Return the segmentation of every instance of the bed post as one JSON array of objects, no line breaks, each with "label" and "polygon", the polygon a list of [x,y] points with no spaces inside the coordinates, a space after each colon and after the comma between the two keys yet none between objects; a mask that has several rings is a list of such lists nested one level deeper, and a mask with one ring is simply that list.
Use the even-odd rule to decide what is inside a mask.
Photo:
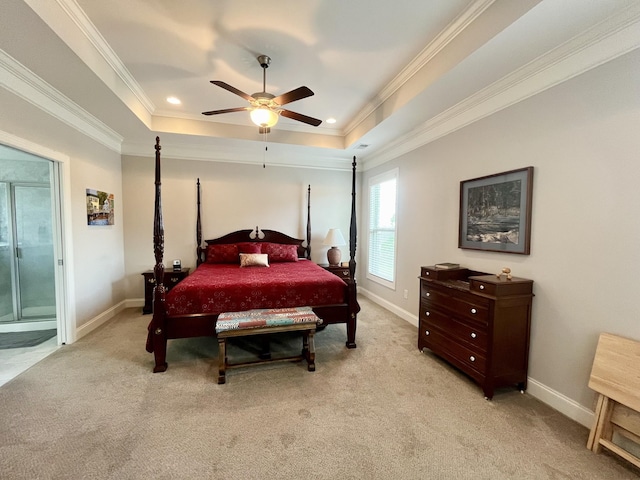
[{"label": "bed post", "polygon": [[356,213],[356,156],[354,156],[352,166],[352,203],[350,225],[349,245],[350,255],[349,265],[350,279],[348,285],[350,312],[350,317],[347,323],[347,339],[346,346],[349,348],[355,348],[356,323],[357,313],[361,310],[357,300],[357,284],[355,275],[356,267],[355,257],[357,236]]},{"label": "bed post", "polygon": [[147,341],[147,351],[153,351],[155,359],[154,373],[165,371],[167,367],[166,356],[167,339],[164,322],[165,318],[165,298],[166,290],[163,284],[164,276],[163,254],[164,250],[164,231],[162,213],[161,188],[160,139],[156,136],[155,155],[155,200],[153,233],[154,251],[156,263],[154,268],[155,284],[153,295],[153,317],[149,326],[149,335]]},{"label": "bed post", "polygon": [[306,258],[310,260],[311,258],[311,223],[310,202],[311,188],[309,183],[308,187],[307,204],[307,217],[306,240],[307,244],[306,249]]},{"label": "bed post", "polygon": [[197,251],[197,267],[203,262],[202,255],[203,250],[202,245],[202,240],[201,217],[201,187],[199,178],[197,178],[197,214],[196,229]]},{"label": "bed post", "polygon": [[356,156],[354,156],[352,166],[352,203],[350,225],[350,235],[349,239],[350,257],[349,265],[350,277],[355,280],[356,263],[355,258],[357,236],[356,213],[356,165],[357,167]]}]

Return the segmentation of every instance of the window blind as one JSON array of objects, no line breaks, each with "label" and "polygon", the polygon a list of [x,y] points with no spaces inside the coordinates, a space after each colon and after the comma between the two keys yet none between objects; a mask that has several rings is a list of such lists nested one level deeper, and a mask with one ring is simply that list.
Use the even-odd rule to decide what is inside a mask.
[{"label": "window blind", "polygon": [[369,185],[369,233],[368,256],[368,277],[387,285],[395,289],[396,243],[396,193],[397,169],[372,178]]}]

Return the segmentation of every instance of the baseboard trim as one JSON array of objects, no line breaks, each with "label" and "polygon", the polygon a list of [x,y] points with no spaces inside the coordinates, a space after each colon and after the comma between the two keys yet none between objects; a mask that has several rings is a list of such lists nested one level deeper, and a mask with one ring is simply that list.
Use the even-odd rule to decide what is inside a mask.
[{"label": "baseboard trim", "polygon": [[142,308],[144,306],[145,302],[144,298],[137,298],[133,299],[129,299],[125,300],[125,308],[134,308],[138,307]]},{"label": "baseboard trim", "polygon": [[[588,428],[591,428],[594,417],[594,412],[562,394],[532,378],[528,377],[528,382],[527,393],[553,408],[559,412]],[[358,293],[363,295],[382,307],[397,315],[409,323],[417,327],[418,325],[418,318],[409,312],[401,308],[365,289],[358,287]]]},{"label": "baseboard trim", "polygon": [[109,320],[126,308],[128,300],[124,300],[100,314],[91,319],[76,329],[75,342],[99,327],[105,324]]},{"label": "baseboard trim", "polygon": [[529,394],[563,414],[584,426],[590,429],[593,426],[594,412],[576,402],[568,397],[541,383],[529,377],[527,391]]},{"label": "baseboard trim", "polygon": [[418,319],[416,316],[371,292],[361,287],[358,287],[358,293],[363,295],[375,302],[377,304],[388,310],[414,326],[418,328]]}]

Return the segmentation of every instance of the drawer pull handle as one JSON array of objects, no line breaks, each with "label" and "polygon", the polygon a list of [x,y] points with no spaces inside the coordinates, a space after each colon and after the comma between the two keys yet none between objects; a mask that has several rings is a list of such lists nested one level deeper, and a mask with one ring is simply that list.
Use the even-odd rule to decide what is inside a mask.
[{"label": "drawer pull handle", "polygon": [[430,274],[430,272],[426,272],[426,276],[429,276]]},{"label": "drawer pull handle", "polygon": [[155,283],[155,279],[151,278],[149,280],[148,278],[148,283],[152,284]]},{"label": "drawer pull handle", "polygon": [[426,296],[429,297],[430,295],[429,291],[428,293],[427,291]]},{"label": "drawer pull handle", "polygon": [[485,286],[481,284],[479,287],[480,290],[484,290],[485,288]]},{"label": "drawer pull handle", "polygon": [[348,276],[349,274],[349,272],[348,271],[344,271],[342,272],[343,276]]},{"label": "drawer pull handle", "polygon": [[477,312],[478,311],[474,308],[472,308],[471,311],[472,314],[476,314]]},{"label": "drawer pull handle", "polygon": [[476,360],[474,356],[470,356],[469,358],[471,362],[475,362],[475,360]]},{"label": "drawer pull handle", "polygon": [[428,311],[426,311],[425,314],[426,316],[430,316],[430,312]]},{"label": "drawer pull handle", "polygon": [[470,335],[472,339],[473,338],[475,339],[477,336],[478,335],[474,332],[473,331]]},{"label": "drawer pull handle", "polygon": [[428,330],[426,330],[425,333],[425,335],[429,336],[430,335],[430,331]]},{"label": "drawer pull handle", "polygon": [[179,278],[177,277],[171,277],[171,282],[176,283],[178,282]]}]

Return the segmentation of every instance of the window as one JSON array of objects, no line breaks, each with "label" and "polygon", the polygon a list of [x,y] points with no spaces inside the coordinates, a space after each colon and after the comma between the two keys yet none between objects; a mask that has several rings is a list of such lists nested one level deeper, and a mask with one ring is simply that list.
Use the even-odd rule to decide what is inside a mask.
[{"label": "window", "polygon": [[397,201],[396,190],[398,168],[369,179],[369,230],[367,278],[382,284],[395,290],[396,250],[396,205]]}]

